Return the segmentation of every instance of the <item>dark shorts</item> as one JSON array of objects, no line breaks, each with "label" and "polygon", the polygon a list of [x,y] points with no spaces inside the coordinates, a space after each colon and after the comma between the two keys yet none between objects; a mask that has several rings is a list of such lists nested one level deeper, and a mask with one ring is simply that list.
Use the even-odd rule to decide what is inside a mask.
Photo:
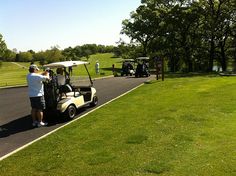
[{"label": "dark shorts", "polygon": [[42,97],[30,97],[31,107],[34,109],[40,110],[44,110],[46,107],[44,96],[40,96]]}]

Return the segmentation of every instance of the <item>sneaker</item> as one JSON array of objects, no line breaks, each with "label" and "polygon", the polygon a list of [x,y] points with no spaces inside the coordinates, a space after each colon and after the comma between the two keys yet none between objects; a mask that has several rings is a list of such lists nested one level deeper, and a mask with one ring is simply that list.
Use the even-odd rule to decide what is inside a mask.
[{"label": "sneaker", "polygon": [[32,124],[33,127],[36,127],[38,125],[38,121],[34,121]]},{"label": "sneaker", "polygon": [[37,125],[38,127],[47,126],[49,124],[46,122],[39,122]]}]

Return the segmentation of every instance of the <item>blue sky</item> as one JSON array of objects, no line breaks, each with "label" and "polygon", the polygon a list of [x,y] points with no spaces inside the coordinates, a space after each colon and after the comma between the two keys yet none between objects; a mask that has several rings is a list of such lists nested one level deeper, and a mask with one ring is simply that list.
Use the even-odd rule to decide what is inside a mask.
[{"label": "blue sky", "polygon": [[107,45],[114,45],[121,38],[128,39],[124,36],[120,35],[122,20],[126,19],[130,17],[130,12],[134,11],[141,3],[141,0],[0,0],[0,31],[9,49],[15,48],[19,51],[26,51],[30,49],[37,51],[49,49],[53,46],[58,45],[63,49],[70,46],[73,47],[77,45],[89,44],[93,43]]}]

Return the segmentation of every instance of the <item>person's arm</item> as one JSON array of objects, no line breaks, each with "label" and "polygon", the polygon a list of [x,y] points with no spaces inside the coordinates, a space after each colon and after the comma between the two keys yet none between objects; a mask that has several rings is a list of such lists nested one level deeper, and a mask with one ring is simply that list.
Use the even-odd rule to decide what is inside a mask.
[{"label": "person's arm", "polygon": [[41,75],[49,77],[49,72],[48,71],[44,71]]},{"label": "person's arm", "polygon": [[47,81],[45,80],[50,79],[49,74],[49,73],[50,72],[46,71],[40,74],[40,79],[41,77],[42,81]]}]

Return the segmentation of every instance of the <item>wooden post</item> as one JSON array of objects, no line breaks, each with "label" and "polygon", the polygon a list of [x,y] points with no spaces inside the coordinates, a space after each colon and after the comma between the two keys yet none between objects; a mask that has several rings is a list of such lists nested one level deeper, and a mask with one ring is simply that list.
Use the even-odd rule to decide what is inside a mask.
[{"label": "wooden post", "polygon": [[156,60],[156,80],[158,80],[159,74],[158,62]]},{"label": "wooden post", "polygon": [[162,57],[161,61],[162,69],[162,81],[164,81],[164,59]]}]

